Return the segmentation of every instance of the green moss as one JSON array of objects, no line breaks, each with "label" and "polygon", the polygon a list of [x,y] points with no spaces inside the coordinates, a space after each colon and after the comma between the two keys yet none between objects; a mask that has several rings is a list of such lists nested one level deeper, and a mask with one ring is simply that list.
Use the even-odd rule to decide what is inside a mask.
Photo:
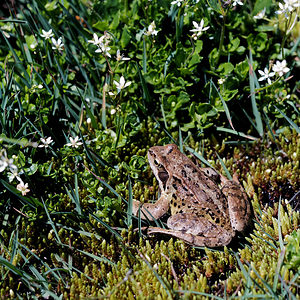
[{"label": "green moss", "polygon": [[[177,296],[186,299],[206,298],[205,293],[217,295],[241,295],[247,291],[252,294],[280,295],[283,284],[290,285],[290,292],[297,295],[300,282],[296,274],[299,268],[298,260],[299,228],[300,220],[299,213],[293,209],[293,200],[289,205],[286,200],[298,189],[299,171],[296,169],[299,149],[299,142],[294,131],[283,140],[280,136],[276,142],[284,149],[276,155],[283,159],[272,158],[272,150],[263,143],[256,143],[251,146],[226,149],[224,145],[217,147],[222,153],[224,163],[231,173],[237,172],[252,202],[253,212],[253,226],[243,236],[239,235],[228,248],[218,249],[196,249],[179,240],[160,236],[149,237],[139,235],[136,222],[133,218],[133,226],[128,227],[124,225],[126,221],[122,211],[126,211],[127,207],[123,201],[118,202],[122,196],[128,200],[129,194],[127,176],[131,158],[131,151],[145,159],[147,147],[143,146],[137,147],[138,142],[122,150],[117,148],[110,159],[120,166],[118,176],[111,176],[111,167],[99,167],[100,176],[120,194],[119,200],[108,188],[98,192],[99,183],[89,171],[82,171],[79,179],[80,191],[80,198],[88,201],[81,201],[82,215],[74,214],[75,204],[66,193],[49,193],[47,201],[54,228],[50,224],[46,215],[42,213],[32,218],[22,218],[19,227],[19,241],[33,252],[31,253],[17,245],[17,253],[12,257],[14,234],[8,230],[1,230],[1,236],[8,247],[0,249],[2,256],[22,270],[28,272],[27,261],[42,273],[47,271],[47,277],[52,283],[52,289],[58,290],[67,298],[75,299],[93,297],[99,298],[104,296],[113,299],[130,298],[141,299],[150,298],[156,295],[157,299],[172,299]],[[148,166],[140,163],[135,172],[141,180],[133,180],[132,190],[133,198],[145,201],[157,198],[158,185]],[[9,298],[11,289],[24,296],[27,290],[23,282],[19,288],[19,276],[9,271],[1,286],[1,298]],[[214,145],[205,140],[205,151],[207,159],[221,172],[222,167],[213,150]],[[51,268],[69,268],[73,273],[52,274]],[[96,216],[108,225],[102,224],[87,211],[92,208],[97,211]],[[45,258],[49,268],[33,257],[32,253]],[[144,133],[156,135],[156,143],[160,143],[158,135],[153,134],[154,128],[150,126]],[[17,222],[17,215],[12,214],[9,219],[10,223]],[[67,165],[58,165],[57,175]],[[88,202],[90,195],[98,198],[93,202]],[[268,168],[275,174],[267,178]],[[199,147],[192,138],[190,144]],[[281,187],[287,184],[291,187],[287,190]],[[5,274],[6,270],[2,265],[0,271]],[[128,164],[128,168],[122,167],[124,161]],[[70,181],[73,176],[64,174]],[[278,202],[281,196],[280,213]],[[275,275],[279,271],[280,279]],[[271,197],[266,199],[266,192]],[[68,214],[60,214],[63,210]],[[275,279],[278,283],[273,287]],[[274,291],[269,290],[270,285]]]}]

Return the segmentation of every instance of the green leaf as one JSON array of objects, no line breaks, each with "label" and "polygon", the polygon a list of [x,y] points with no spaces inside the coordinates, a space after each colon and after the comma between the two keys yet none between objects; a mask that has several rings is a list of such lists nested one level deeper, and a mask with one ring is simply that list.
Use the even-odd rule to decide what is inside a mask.
[{"label": "green leaf", "polygon": [[[267,13],[270,9],[272,5],[272,0],[256,0],[252,13],[252,16],[255,16],[256,15],[265,8]],[[273,30],[275,29],[272,26]]]},{"label": "green leaf", "polygon": [[46,10],[50,12],[51,11],[55,10],[57,7],[57,0],[52,0],[54,1],[48,2],[46,3],[45,8]]},{"label": "green leaf", "polygon": [[120,19],[120,11],[118,10],[113,19],[112,23],[110,25],[110,29],[112,30],[116,30],[119,25]]},{"label": "green leaf", "polygon": [[218,50],[219,49],[215,48],[210,52],[209,57],[209,62],[212,69],[214,68],[218,57]]},{"label": "green leaf", "polygon": [[257,34],[250,34],[247,39],[249,46],[250,46],[253,53],[264,51],[266,51],[268,48],[269,43],[268,42],[268,37],[267,33],[263,32],[261,32]]},{"label": "green leaf", "polygon": [[97,23],[93,25],[93,27],[101,31],[104,31],[108,29],[109,27],[109,25],[107,21],[98,21]]},{"label": "green leaf", "polygon": [[128,31],[128,27],[125,25],[122,32],[121,41],[121,47],[124,48],[127,46],[130,41],[131,37],[131,36]]},{"label": "green leaf", "polygon": [[238,75],[241,80],[247,79],[245,78],[247,77],[249,70],[249,65],[247,61],[248,60],[245,60],[235,65],[235,69],[234,70],[237,75]]},{"label": "green leaf", "polygon": [[234,68],[233,64],[232,64],[228,62],[220,64],[217,70],[221,75],[225,77],[225,76],[230,74],[234,69]]},{"label": "green leaf", "polygon": [[214,10],[220,14],[222,14],[223,8],[222,10],[221,1],[215,0],[207,0],[208,5]]},{"label": "green leaf", "polygon": [[230,43],[228,47],[228,51],[231,52],[237,51],[235,50],[239,47],[240,43],[240,39],[238,37],[230,41]]}]

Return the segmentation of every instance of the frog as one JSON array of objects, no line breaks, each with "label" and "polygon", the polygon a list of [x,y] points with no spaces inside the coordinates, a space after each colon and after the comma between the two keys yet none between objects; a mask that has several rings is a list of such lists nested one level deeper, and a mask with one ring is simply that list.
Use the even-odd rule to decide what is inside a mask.
[{"label": "frog", "polygon": [[230,180],[218,172],[211,168],[202,168],[195,162],[180,151],[176,144],[168,144],[164,146],[154,146],[149,149],[147,154],[150,166],[158,182],[159,188],[161,192],[158,200],[153,203],[142,203],[136,200],[133,201],[132,209],[133,215],[138,216],[142,219],[155,220],[159,219],[165,215],[170,211],[170,216],[167,220],[167,228],[153,227],[149,227],[147,233],[151,235],[159,233],[178,238],[195,247],[219,247],[228,245],[232,240],[237,232],[243,232],[249,223],[251,215],[251,209],[249,200],[244,190],[236,178]]}]

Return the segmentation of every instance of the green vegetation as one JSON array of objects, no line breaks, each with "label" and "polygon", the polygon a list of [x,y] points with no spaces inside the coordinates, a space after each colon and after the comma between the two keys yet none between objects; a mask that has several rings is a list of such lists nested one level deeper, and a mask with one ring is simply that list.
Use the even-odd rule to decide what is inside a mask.
[{"label": "green vegetation", "polygon": [[[291,0],[280,3],[270,0],[244,1],[190,0],[111,0],[79,1],[19,0],[14,8],[3,3],[0,12],[0,130],[0,298],[111,299],[179,298],[194,299],[254,298],[277,299],[299,299],[300,269],[299,161],[300,157],[299,78],[300,30],[298,2]],[[150,146],[176,143],[189,156],[193,150],[204,166],[208,164],[226,176],[237,175],[252,202],[253,212],[252,225],[244,235],[239,234],[228,247],[214,249],[190,247],[179,240],[160,235],[147,236],[144,227],[151,225],[130,214],[132,200],[150,201],[158,198],[158,185],[149,167],[146,155]],[[158,225],[165,225],[165,218]]]}]

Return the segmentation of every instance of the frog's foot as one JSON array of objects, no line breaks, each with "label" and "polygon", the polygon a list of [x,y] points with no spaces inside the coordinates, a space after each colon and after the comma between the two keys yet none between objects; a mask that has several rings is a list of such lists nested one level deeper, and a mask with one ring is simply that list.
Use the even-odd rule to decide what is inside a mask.
[{"label": "frog's foot", "polygon": [[148,232],[146,233],[151,234],[160,233],[172,236],[178,238],[191,245],[197,247],[216,247],[225,246],[229,244],[232,238],[232,236],[227,233],[224,233],[223,236],[204,236],[196,235],[182,231],[165,229],[158,227],[149,227]]}]

